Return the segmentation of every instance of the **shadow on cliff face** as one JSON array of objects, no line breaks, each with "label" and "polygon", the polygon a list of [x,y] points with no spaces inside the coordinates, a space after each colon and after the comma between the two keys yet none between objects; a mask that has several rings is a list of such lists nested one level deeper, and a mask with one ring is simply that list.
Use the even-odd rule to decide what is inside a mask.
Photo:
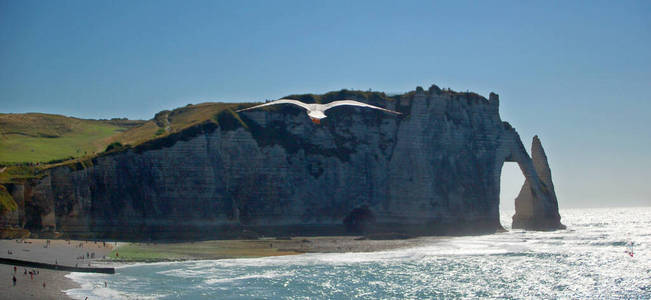
[{"label": "shadow on cliff face", "polygon": [[347,231],[353,233],[361,233],[368,232],[375,225],[376,221],[375,215],[372,212],[367,206],[364,206],[353,209],[343,220],[345,226]]},{"label": "shadow on cliff face", "polygon": [[24,228],[32,232],[37,232],[43,230],[42,223],[41,212],[41,208],[33,202],[29,202],[25,203],[25,209],[24,207],[25,215],[25,223]]},{"label": "shadow on cliff face", "polygon": [[[347,142],[355,142],[336,135],[335,143],[339,146],[332,148],[327,148],[320,145],[316,145],[304,136],[296,135],[289,130],[286,121],[277,120],[268,122],[265,127],[250,119],[245,115],[239,116],[247,125],[249,131],[260,147],[279,145],[289,153],[294,154],[300,150],[304,151],[306,155],[319,155],[327,157],[336,157],[342,161],[349,161],[351,153],[356,151],[348,147],[341,146]],[[218,116],[220,124],[225,131],[238,129],[240,125],[234,121],[235,119],[232,115],[224,113]],[[294,113],[297,109],[293,107],[284,107],[280,109],[286,110]],[[328,128],[332,133],[334,129]],[[233,124],[231,125],[221,125],[223,124]]]}]

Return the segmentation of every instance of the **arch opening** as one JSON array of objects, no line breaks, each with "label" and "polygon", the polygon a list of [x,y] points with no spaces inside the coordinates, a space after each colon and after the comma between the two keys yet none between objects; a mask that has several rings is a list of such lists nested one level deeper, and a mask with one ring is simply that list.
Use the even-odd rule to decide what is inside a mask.
[{"label": "arch opening", "polygon": [[504,162],[501,172],[500,181],[499,210],[500,218],[500,222],[503,227],[508,230],[511,229],[512,218],[515,213],[515,200],[524,184],[525,178],[519,165],[515,162]]}]

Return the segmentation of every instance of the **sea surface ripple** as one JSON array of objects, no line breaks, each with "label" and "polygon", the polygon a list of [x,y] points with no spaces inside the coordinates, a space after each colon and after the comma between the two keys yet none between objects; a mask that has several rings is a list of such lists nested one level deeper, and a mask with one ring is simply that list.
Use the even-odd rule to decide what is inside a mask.
[{"label": "sea surface ripple", "polygon": [[[420,247],[369,253],[310,254],[252,259],[239,259],[139,264],[117,268],[115,275],[74,273],[67,275],[83,287],[66,291],[72,298],[81,299],[226,299],[256,298],[261,299],[307,299],[446,298],[601,298],[651,299],[651,207],[632,208],[584,209],[566,209],[561,211],[562,221],[569,229],[551,232],[539,232],[515,230],[490,235],[463,237],[433,238]],[[625,253],[629,240],[633,245],[635,256],[631,257]],[[502,214],[502,224],[510,224],[511,211]],[[106,280],[109,288],[103,288]]]}]

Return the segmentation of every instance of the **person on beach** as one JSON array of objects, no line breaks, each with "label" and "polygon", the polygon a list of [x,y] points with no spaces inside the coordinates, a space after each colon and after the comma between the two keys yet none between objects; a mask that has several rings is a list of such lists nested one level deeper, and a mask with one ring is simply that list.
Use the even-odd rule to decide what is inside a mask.
[{"label": "person on beach", "polygon": [[42,287],[43,285],[43,288],[46,288],[46,283],[44,280]]},{"label": "person on beach", "polygon": [[16,286],[16,282],[17,280],[15,276],[15,274],[12,278],[13,284],[13,286]]}]

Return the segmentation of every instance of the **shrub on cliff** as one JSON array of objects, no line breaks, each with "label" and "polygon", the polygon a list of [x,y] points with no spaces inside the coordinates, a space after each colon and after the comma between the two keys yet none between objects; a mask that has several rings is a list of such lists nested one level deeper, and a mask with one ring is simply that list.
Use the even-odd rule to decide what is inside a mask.
[{"label": "shrub on cliff", "polygon": [[119,142],[116,142],[109,144],[106,149],[105,152],[108,152],[116,150],[120,150],[124,148],[124,146]]},{"label": "shrub on cliff", "polygon": [[0,215],[4,215],[5,213],[13,211],[17,209],[17,205],[10,193],[7,190],[3,185],[0,185]]}]

